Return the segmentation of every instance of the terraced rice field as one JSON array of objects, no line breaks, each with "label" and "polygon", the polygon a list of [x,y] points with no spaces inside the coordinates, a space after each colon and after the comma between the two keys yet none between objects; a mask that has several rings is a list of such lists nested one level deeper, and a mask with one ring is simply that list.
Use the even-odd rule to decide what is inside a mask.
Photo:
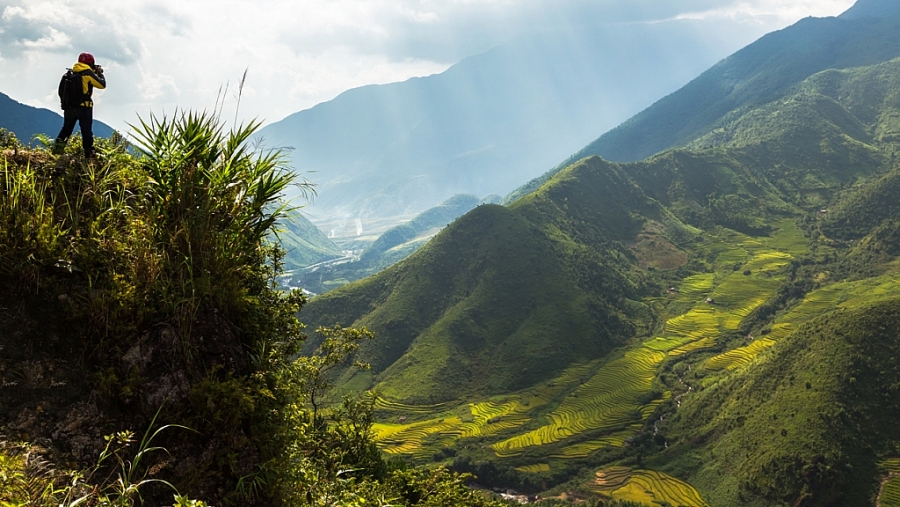
[{"label": "terraced rice field", "polygon": [[650,470],[633,470],[623,467],[613,467],[596,472],[594,480],[587,487],[594,492],[615,500],[633,501],[650,505],[660,505],[666,503],[677,506],[692,507],[708,507],[708,505],[691,485],[664,473]]},{"label": "terraced rice field", "polygon": [[530,418],[527,414],[532,405],[525,406],[517,400],[500,403],[486,402],[469,404],[469,408],[473,421],[462,424],[462,437],[486,436],[496,434],[503,431],[519,427],[529,422]]},{"label": "terraced rice field", "polygon": [[400,454],[412,456],[418,458],[428,458],[432,451],[428,446],[424,445],[424,441],[433,435],[447,444],[452,443],[452,439],[461,435],[462,420],[458,416],[444,419],[436,419],[408,424],[377,423],[373,425],[373,431],[381,449],[390,454]]},{"label": "terraced rice field", "polygon": [[759,353],[775,344],[775,341],[769,338],[761,338],[744,347],[740,347],[711,358],[704,364],[705,368],[712,370],[722,370],[726,369],[731,370],[736,369],[751,362]]},{"label": "terraced rice field", "polygon": [[548,415],[549,422],[542,427],[497,443],[491,446],[499,457],[519,455],[525,448],[555,443],[584,432],[617,428],[643,418],[643,406],[638,403],[638,398],[650,391],[657,367],[665,357],[665,353],[645,347],[640,347],[605,365],[592,377],[567,396],[557,408]]},{"label": "terraced rice field", "polygon": [[838,306],[845,308],[850,308],[897,296],[900,282],[900,275],[892,275],[894,276],[881,277],[853,282],[834,284],[844,290],[844,297]]},{"label": "terraced rice field", "polygon": [[[436,439],[439,443],[449,445],[455,439],[464,437],[487,436],[519,427],[527,423],[530,419],[526,414],[528,408],[523,406],[518,400],[500,403],[486,402],[468,405],[470,420],[465,422],[459,415],[447,415],[426,420],[408,423],[374,423],[373,428],[379,446],[388,454],[402,454],[420,458],[429,456],[437,448],[425,444],[428,439]],[[394,410],[410,413],[414,407],[395,403],[391,405]]]},{"label": "terraced rice field", "polygon": [[666,334],[675,335],[694,340],[719,335],[719,321],[716,310],[708,304],[700,307],[693,308],[685,314],[674,317],[668,320],[666,324]]},{"label": "terraced rice field", "polygon": [[716,261],[718,264],[727,265],[741,264],[747,261],[750,254],[748,251],[741,248],[735,248],[729,244],[721,242],[712,244],[710,248],[714,251],[718,250]]},{"label": "terraced rice field", "polygon": [[[442,446],[451,444],[456,439],[466,437],[489,436],[520,427],[531,420],[529,412],[550,402],[585,379],[590,378],[591,372],[598,366],[599,361],[570,366],[554,381],[510,396],[500,400],[472,403],[461,408],[455,408],[446,403],[435,405],[410,405],[391,401],[379,396],[375,400],[375,409],[390,414],[390,419],[398,422],[378,422],[373,425],[373,432],[380,448],[390,454],[404,455],[416,458],[427,458]],[[399,422],[406,416],[433,416],[425,421]]]},{"label": "terraced rice field", "polygon": [[746,346],[735,349],[709,359],[704,366],[711,370],[735,369],[747,364],[763,350],[771,346],[780,339],[785,337],[805,323],[830,311],[840,308],[850,308],[882,298],[897,296],[897,288],[900,283],[900,276],[893,276],[850,282],[836,283],[814,291],[806,295],[803,300],[779,318],[768,335]]},{"label": "terraced rice field", "polygon": [[376,394],[374,406],[376,410],[394,411],[406,414],[410,413],[421,414],[431,414],[440,411],[450,406],[446,403],[433,405],[409,405],[391,401],[377,395]]},{"label": "terraced rice field", "polygon": [[708,337],[702,339],[690,342],[683,346],[678,347],[668,352],[667,356],[674,357],[689,353],[698,350],[700,350],[714,346],[716,342],[714,338]]},{"label": "terraced rice field", "polygon": [[881,461],[879,465],[887,470],[889,474],[896,474],[900,477],[900,458],[888,458]]},{"label": "terraced rice field", "polygon": [[651,350],[662,352],[669,352],[674,349],[690,343],[690,339],[682,337],[657,337],[649,341],[644,342],[643,346]]},{"label": "terraced rice field", "polygon": [[[713,292],[711,296],[715,301],[715,305],[710,305],[714,311],[720,330],[732,330],[737,329],[741,322],[747,315],[774,295],[782,282],[776,277],[767,277],[757,273],[747,277],[738,271],[722,279]],[[762,259],[759,261],[770,265],[781,261],[774,261],[770,259]]]},{"label": "terraced rice field", "polygon": [[681,302],[688,302],[692,303],[702,301],[706,298],[712,289],[715,277],[715,273],[702,273],[685,278],[678,286],[678,293],[675,300]]},{"label": "terraced rice field", "polygon": [[900,458],[888,458],[878,464],[887,471],[888,475],[880,490],[876,505],[880,507],[900,507]]},{"label": "terraced rice field", "polygon": [[882,507],[900,507],[900,478],[891,478],[883,485],[878,500],[878,504]]},{"label": "terraced rice field", "polygon": [[[713,346],[717,337],[723,332],[737,330],[744,318],[776,294],[782,282],[779,271],[793,259],[792,253],[801,253],[805,251],[805,239],[793,222],[786,221],[779,224],[779,233],[773,237],[756,239],[735,232],[724,232],[722,238],[711,243],[710,249],[717,252],[716,265],[721,269],[717,284],[715,274],[696,275],[687,279],[690,298],[701,292],[696,289],[704,283],[713,284],[705,292],[713,300],[712,304],[698,303],[687,312],[669,319],[666,324],[666,334],[684,338],[688,341],[669,351],[669,356],[676,356]],[[770,337],[714,358],[706,365],[711,369],[732,369],[751,361],[758,353],[774,343]],[[735,271],[737,264],[741,268]]]},{"label": "terraced rice field", "polygon": [[[408,415],[429,420],[400,424],[375,424],[378,442],[386,452],[428,459],[441,445],[451,445],[457,439],[467,437],[494,437],[491,447],[498,458],[514,457],[539,446],[554,445],[553,454],[544,453],[544,460],[582,458],[608,446],[621,447],[642,429],[655,408],[672,394],[647,404],[645,398],[664,359],[711,347],[723,332],[737,330],[744,318],[773,296],[782,282],[779,271],[797,255],[806,251],[805,238],[790,221],[779,224],[779,234],[772,238],[754,238],[727,231],[706,245],[716,256],[714,273],[704,273],[685,278],[669,301],[692,304],[689,310],[666,321],[664,335],[650,339],[609,361],[599,360],[571,367],[553,381],[508,396],[455,407],[449,405],[409,406],[378,398],[375,407],[394,416]],[[708,506],[693,487],[675,478],[656,471],[612,468],[600,471],[589,489],[610,498],[636,501],[654,505]],[[730,371],[752,361],[763,350],[824,309],[833,308],[852,299],[853,291],[831,287],[809,294],[805,300],[774,325],[770,333],[749,344],[707,360],[707,369]],[[517,470],[524,473],[549,472],[550,465],[544,462],[520,466]],[[543,413],[552,408],[541,424],[534,420],[535,413]],[[886,287],[865,287],[887,293]],[[706,297],[713,297],[715,304],[706,304]]]},{"label": "terraced rice field", "polygon": [[634,424],[622,431],[617,432],[601,438],[578,443],[563,447],[560,453],[549,456],[555,458],[567,459],[572,458],[583,458],[598,450],[608,447],[623,447],[628,438],[638,433],[642,429],[642,424]]},{"label": "terraced rice field", "polygon": [[746,346],[735,349],[709,359],[704,366],[711,370],[733,370],[751,362],[760,352],[773,345],[777,340],[785,337],[802,324],[815,317],[834,308],[847,291],[846,284],[836,284],[810,293],[801,302],[780,318],[771,331],[767,336],[759,339]]},{"label": "terraced rice field", "polygon": [[836,307],[847,291],[850,284],[841,283],[828,286],[809,293],[805,297],[800,303],[785,314],[779,321],[790,324],[795,329],[804,323]]},{"label": "terraced rice field", "polygon": [[535,473],[550,472],[550,465],[545,463],[540,463],[538,464],[528,465],[526,466],[516,467],[515,470],[525,473]]},{"label": "terraced rice field", "polygon": [[767,247],[796,256],[804,255],[809,252],[808,241],[803,232],[792,219],[785,219],[774,225],[778,231],[770,237],[761,239],[761,242]]}]

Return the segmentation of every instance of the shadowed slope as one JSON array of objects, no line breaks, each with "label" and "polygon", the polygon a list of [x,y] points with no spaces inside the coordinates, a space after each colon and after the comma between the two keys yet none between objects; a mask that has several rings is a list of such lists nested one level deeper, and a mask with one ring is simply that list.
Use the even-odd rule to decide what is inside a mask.
[{"label": "shadowed slope", "polygon": [[298,212],[280,221],[277,238],[285,249],[285,269],[289,270],[301,268],[320,262],[341,257],[343,254],[340,248],[327,238],[324,233],[304,216]]}]

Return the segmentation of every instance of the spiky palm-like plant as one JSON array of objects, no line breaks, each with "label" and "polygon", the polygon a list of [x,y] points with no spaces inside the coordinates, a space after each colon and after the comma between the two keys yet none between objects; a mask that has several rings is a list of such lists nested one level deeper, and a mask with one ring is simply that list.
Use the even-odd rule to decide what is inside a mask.
[{"label": "spiky palm-like plant", "polygon": [[148,176],[145,199],[153,238],[167,268],[167,289],[175,288],[185,300],[197,301],[209,295],[220,308],[229,309],[240,305],[241,290],[247,278],[247,270],[260,265],[266,236],[273,230],[278,219],[291,208],[280,200],[284,191],[293,182],[293,176],[287,169],[284,153],[279,150],[258,150],[251,146],[250,139],[261,124],[255,121],[226,132],[217,115],[206,113],[182,112],[171,118],[153,116],[134,127],[142,165]]}]

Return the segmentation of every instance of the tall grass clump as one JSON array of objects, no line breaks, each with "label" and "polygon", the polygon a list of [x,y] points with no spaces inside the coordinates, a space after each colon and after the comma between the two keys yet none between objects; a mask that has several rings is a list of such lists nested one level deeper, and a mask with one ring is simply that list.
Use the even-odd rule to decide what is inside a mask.
[{"label": "tall grass clump", "polygon": [[241,308],[245,281],[253,276],[248,273],[265,259],[265,238],[288,207],[278,199],[292,181],[292,175],[286,168],[286,160],[281,151],[254,151],[248,141],[260,124],[256,122],[226,132],[216,116],[208,114],[182,113],[172,118],[152,116],[135,128],[142,169],[146,172],[145,205],[153,245],[166,268],[157,281],[166,294],[188,304],[188,310],[196,310],[196,305],[206,297],[225,311]]}]

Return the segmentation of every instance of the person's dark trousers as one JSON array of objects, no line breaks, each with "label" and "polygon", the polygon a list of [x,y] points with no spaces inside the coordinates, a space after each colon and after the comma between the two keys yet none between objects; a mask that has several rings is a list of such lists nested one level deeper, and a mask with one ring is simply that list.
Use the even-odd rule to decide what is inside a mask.
[{"label": "person's dark trousers", "polygon": [[92,157],[93,153],[92,112],[92,107],[78,106],[80,107],[71,108],[64,111],[64,121],[63,126],[56,139],[56,150],[61,151],[74,131],[76,122],[78,122],[81,130],[83,147],[86,159]]}]

